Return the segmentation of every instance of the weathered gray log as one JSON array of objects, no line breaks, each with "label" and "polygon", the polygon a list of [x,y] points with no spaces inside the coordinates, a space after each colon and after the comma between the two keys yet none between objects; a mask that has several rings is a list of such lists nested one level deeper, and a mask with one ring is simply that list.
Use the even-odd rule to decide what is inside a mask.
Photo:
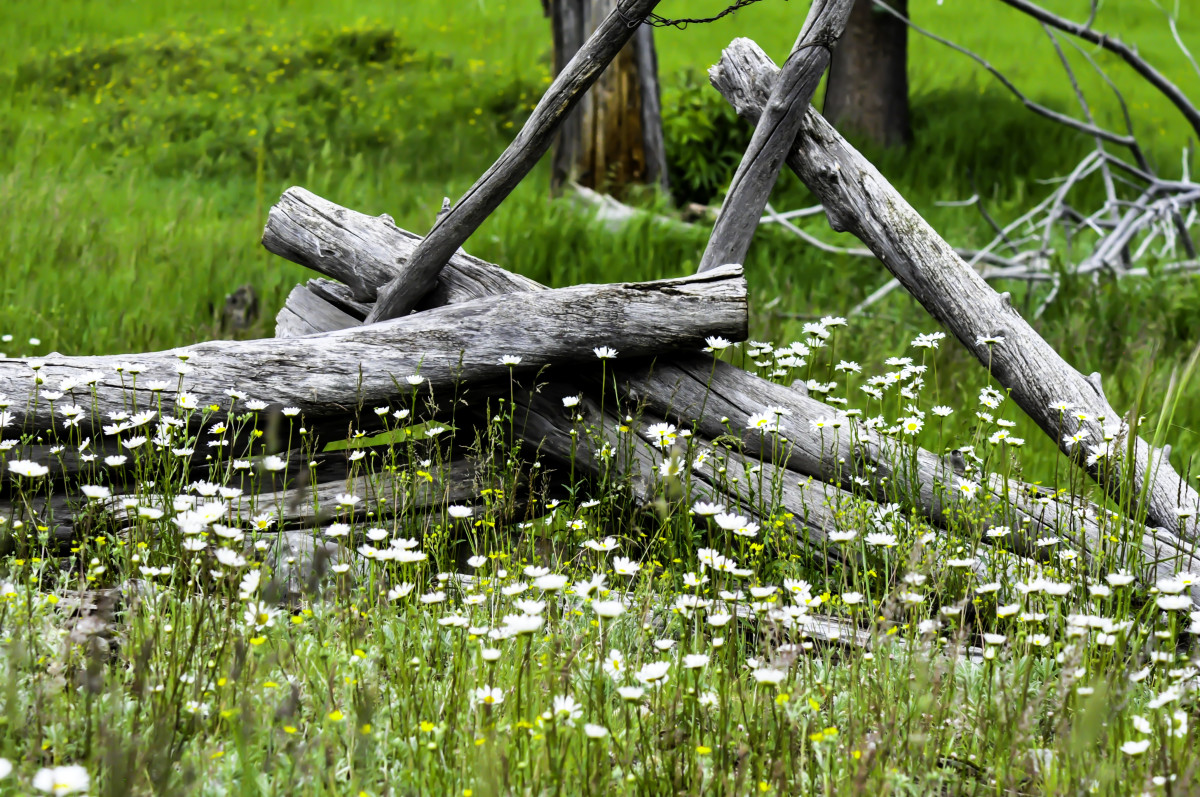
[{"label": "weathered gray log", "polygon": [[[762,458],[735,451],[727,434],[718,443],[701,437],[682,438],[667,451],[659,450],[645,430],[664,419],[644,410],[633,424],[623,424],[610,410],[602,413],[594,396],[576,394],[568,384],[542,384],[536,393],[519,393],[516,398],[518,424],[513,429],[520,443],[555,465],[604,488],[606,496],[628,489],[627,497],[636,509],[662,508],[687,496],[690,502],[711,501],[726,506],[729,511],[760,521],[764,535],[780,521],[800,551],[828,563],[845,563],[857,548],[847,548],[830,541],[831,532],[861,528],[861,510],[870,503],[839,487],[810,477],[797,479],[797,474]],[[972,572],[984,582],[998,573],[1012,573],[1018,563],[1030,568],[1029,557],[995,557],[988,551],[978,551]],[[685,462],[672,492],[657,470],[666,456],[678,456]],[[604,443],[614,452],[607,463],[596,457],[595,447]],[[570,410],[562,409],[562,396],[578,396],[581,402]],[[931,526],[937,535],[945,535],[945,527]],[[618,426],[625,426],[630,431],[617,433]]]},{"label": "weathered gray log", "polygon": [[296,285],[289,294],[283,307],[276,316],[276,338],[294,338],[358,325],[360,321],[321,297],[304,285]]},{"label": "weathered gray log", "polygon": [[[524,393],[517,398],[518,422],[513,431],[524,445],[562,468],[573,467],[576,474],[599,484],[609,468],[610,475],[619,474],[633,506],[647,510],[663,497],[663,479],[655,472],[664,455],[671,455],[671,451],[658,451],[644,433],[645,427],[660,420],[652,415],[639,415],[637,427],[621,434],[615,431],[622,421],[608,409],[602,413],[596,399],[584,394],[576,407],[565,411],[561,403],[562,396],[577,395],[572,386],[560,383],[541,386],[536,393]],[[776,484],[776,504],[794,517],[788,529],[802,549],[837,562],[843,559],[841,550],[826,548],[829,533],[842,528],[835,513],[838,506],[853,500],[851,494],[831,485],[787,478],[768,463],[752,463],[729,449],[717,450],[709,440],[692,441],[688,464],[680,475],[681,495],[690,495],[695,500],[711,500],[727,505],[731,511],[742,512],[767,523],[776,506],[766,506],[749,481],[736,479],[722,486],[713,467],[694,467],[694,456],[702,453],[708,457],[748,468],[760,464],[768,483]],[[598,457],[594,447],[606,442],[615,452],[607,464]],[[582,415],[581,423],[571,420]],[[679,445],[679,453],[689,446]]]},{"label": "weathered gray log", "polygon": [[733,178],[698,268],[700,273],[727,263],[743,263],[752,238],[808,106],[831,59],[833,47],[845,28],[854,0],[814,0],[800,34],[764,107],[752,138]]},{"label": "weathered gray log", "polygon": [[[343,480],[273,492],[264,492],[256,496],[253,505],[231,507],[229,518],[247,524],[255,514],[266,512],[274,516],[277,529],[326,523],[338,517],[351,517],[358,521],[366,520],[368,510],[381,518],[442,507],[448,504],[471,503],[478,497],[474,468],[467,460],[458,459],[449,463],[444,470],[430,469],[430,480],[421,479],[406,487],[391,472],[373,476],[361,474],[350,481]],[[337,497],[343,493],[355,496],[362,501],[347,510],[337,508]]]},{"label": "weathered gray log", "polygon": [[[452,305],[390,322],[301,338],[205,342],[189,347],[194,373],[184,382],[198,406],[229,403],[225,390],[239,388],[275,406],[296,406],[308,417],[353,414],[356,407],[403,399],[411,390],[404,377],[419,373],[426,381],[423,390],[450,391],[457,385],[501,382],[516,375],[535,373],[547,365],[594,359],[593,347],[611,345],[633,356],[662,354],[673,348],[699,348],[708,334],[743,340],[748,324],[746,286],[740,267],[734,266],[707,274],[657,282],[571,287],[552,291],[530,292]],[[128,392],[115,371],[129,356],[49,357],[36,373],[45,384],[56,389],[63,380],[79,380],[89,372],[99,372],[94,401],[83,387],[76,388],[80,405],[93,406],[102,414],[127,410]],[[142,367],[138,388],[140,407],[152,406],[152,393],[145,387],[150,380],[174,378],[177,357],[171,351],[137,354]],[[0,392],[23,400],[34,388],[34,374],[27,360],[0,360]],[[21,427],[28,432],[58,428],[45,399],[25,411]],[[519,364],[508,366],[500,358],[511,355],[521,358]]]},{"label": "weathered gray log", "polygon": [[[1006,294],[999,294],[957,256],[952,249],[860,153],[848,144],[815,110],[809,109],[787,163],[824,205],[833,230],[852,232],[865,243],[902,285],[982,363],[1020,406],[1067,455],[1084,465],[1085,445],[1102,444],[1104,424],[1122,424],[1121,414],[1112,408],[1099,388],[1099,375],[1086,378],[1064,361],[1013,308]],[[1187,540],[1197,539],[1197,515],[1181,520],[1175,510],[1197,511],[1200,497],[1177,473],[1165,456],[1134,436],[1132,474],[1124,463],[1097,465],[1088,470],[1131,517],[1145,516],[1149,525],[1182,533]],[[724,51],[721,61],[710,70],[710,80],[740,114],[753,122],[770,95],[777,70],[766,54],[749,39],[737,39]],[[1082,421],[1053,407],[1061,401],[1089,419]],[[1119,433],[1113,454],[1126,450],[1125,440],[1137,428]],[[1087,440],[1073,448],[1065,437],[1083,431]]]},{"label": "weathered gray log", "polygon": [[[49,465],[51,469],[48,479],[77,485],[66,489],[57,484],[48,496],[40,489],[17,505],[11,481],[4,484],[0,496],[0,516],[10,520],[20,518],[47,527],[51,542],[64,543],[100,524],[110,523],[110,516],[122,524],[136,516],[136,510],[122,508],[121,501],[127,498],[137,498],[140,505],[166,509],[166,503],[159,496],[121,493],[125,483],[101,462],[90,464],[80,462],[77,454],[49,454],[47,445],[20,447],[11,458],[22,458]],[[314,457],[296,448],[285,455],[287,466],[285,471],[267,472],[257,468],[236,470],[228,459],[217,479],[224,486],[239,488],[248,492],[257,489],[268,495],[283,491],[285,475],[290,479],[289,500],[296,501],[296,489],[312,490],[309,480],[314,479],[324,485],[328,496],[344,491],[348,471],[346,457],[333,454],[319,454]],[[199,455],[175,461],[197,480],[209,480],[212,464]],[[79,483],[107,482],[114,495],[101,501],[87,499],[77,488]],[[88,449],[99,456],[120,451],[113,438],[109,438],[109,447],[94,442]],[[235,519],[239,513],[235,508],[229,518]],[[246,511],[243,519],[248,519],[253,512]],[[343,490],[335,490],[334,485],[341,485]]]},{"label": "weathered gray log", "polygon": [[658,4],[659,0],[623,0],[598,27],[549,87],[518,135],[499,158],[456,204],[450,212],[438,221],[407,263],[403,273],[382,289],[367,324],[407,314],[431,290],[439,272],[457,250],[509,194],[551,146],[559,126],[620,50],[633,36],[638,26]]},{"label": "weathered gray log", "polygon": [[[623,391],[632,399],[706,437],[714,438],[738,429],[747,454],[770,462],[776,455],[763,447],[779,445],[774,435],[747,432],[751,415],[771,407],[784,410],[780,423],[785,439],[782,464],[790,471],[851,489],[857,477],[869,483],[868,491],[878,502],[897,501],[916,509],[937,528],[952,528],[958,508],[969,508],[980,531],[1003,525],[1013,529],[1010,537],[996,540],[983,535],[984,544],[1004,544],[1021,557],[1039,559],[1038,538],[1060,536],[1074,547],[1085,561],[1096,561],[1096,552],[1117,548],[1118,560],[1128,562],[1140,556],[1144,569],[1136,575],[1147,585],[1200,563],[1200,553],[1171,534],[1127,520],[1121,526],[1121,543],[1110,544],[1111,523],[1102,522],[1102,509],[1086,502],[1073,505],[1014,481],[1006,485],[998,480],[980,487],[978,497],[964,502],[959,488],[964,482],[944,459],[922,449],[899,451],[897,443],[861,427],[852,429],[849,418],[839,430],[814,431],[814,422],[833,419],[839,411],[789,388],[764,380],[726,363],[685,356],[649,369],[629,365],[617,375]],[[1195,589],[1192,598],[1200,606],[1200,589]],[[896,461],[913,465],[895,468]],[[984,498],[996,503],[989,508]]]},{"label": "weathered gray log", "polygon": [[[483,486],[477,467],[463,458],[452,460],[443,469],[431,468],[428,479],[419,478],[406,485],[391,474],[344,477],[309,485],[307,470],[293,472],[287,489],[272,490],[268,481],[265,490],[231,502],[221,522],[264,536],[293,532],[298,528],[322,527],[336,520],[362,522],[373,519],[379,524],[399,516],[408,519],[440,511],[450,504],[473,504]],[[137,521],[137,510],[122,507],[123,499],[136,497],[140,506],[168,509],[170,503],[152,494],[129,495],[118,493],[100,503],[58,489],[47,499],[40,493],[17,506],[10,500],[0,499],[0,516],[9,521],[18,517],[48,528],[51,542],[65,543],[115,523],[119,527],[132,527]],[[339,506],[338,499],[346,493],[361,500],[351,507]],[[252,519],[264,514],[272,518],[269,525],[257,529]],[[419,532],[406,524],[409,534]],[[353,539],[355,547],[364,540]],[[262,478],[282,475],[262,474]],[[237,486],[236,478],[227,486]]]},{"label": "weathered gray log", "polygon": [[[269,433],[262,438],[254,438],[253,455],[233,444],[225,448],[226,456],[220,464],[219,472],[214,473],[216,463],[206,458],[207,453],[196,449],[191,456],[179,457],[163,452],[160,456],[172,456],[175,476],[186,474],[188,480],[205,480],[215,477],[229,486],[247,488],[251,471],[232,467],[235,459],[259,460],[266,453],[277,453],[287,461],[287,469],[294,474],[298,468],[309,472],[309,463],[315,461],[317,479],[325,480],[345,479],[344,457],[340,465],[333,454],[308,454],[297,448],[284,452],[285,444],[274,445]],[[88,478],[95,476],[95,481],[105,482],[102,472],[108,468],[102,462],[107,456],[131,453],[122,447],[116,435],[91,440],[84,453],[71,446],[37,444],[20,446],[10,449],[8,458],[30,460],[50,468],[46,478],[56,483],[89,483]],[[278,472],[262,472],[256,466],[253,470],[258,489],[274,490]],[[0,483],[0,513],[4,513],[2,499],[14,494],[13,483],[9,482]],[[94,455],[94,460],[84,461],[82,454]],[[65,498],[56,490],[54,494],[54,501]],[[249,440],[248,432],[241,437]]]}]

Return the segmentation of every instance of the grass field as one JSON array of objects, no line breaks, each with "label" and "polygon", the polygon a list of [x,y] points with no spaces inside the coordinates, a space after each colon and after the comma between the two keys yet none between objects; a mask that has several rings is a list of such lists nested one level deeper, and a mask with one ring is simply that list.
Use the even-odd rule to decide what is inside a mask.
[{"label": "grass field", "polygon": [[[533,552],[494,540],[486,567],[507,572],[474,593],[437,600],[448,552],[426,547],[428,561],[405,573],[380,562],[364,589],[332,578],[330,591],[290,616],[258,603],[270,583],[270,568],[243,583],[253,563],[227,567],[218,608],[188,592],[199,568],[177,545],[155,549],[148,520],[136,540],[103,533],[75,554],[96,556],[85,574],[100,586],[148,565],[171,565],[162,590],[122,620],[119,673],[99,686],[81,646],[56,669],[59,593],[35,546],[0,566],[6,594],[0,620],[12,656],[0,720],[0,753],[19,765],[0,793],[25,793],[37,766],[84,763],[100,793],[281,793],[291,778],[316,794],[504,793],[503,782],[523,793],[818,792],[1076,793],[1093,780],[1098,793],[1180,793],[1193,776],[1192,693],[1170,691],[1193,676],[1182,619],[1062,565],[1038,576],[1078,586],[1068,599],[1040,589],[1021,608],[1041,621],[994,617],[1000,658],[980,664],[915,654],[913,644],[873,658],[825,647],[783,674],[782,687],[748,674],[764,626],[734,630],[655,603],[706,594],[683,574],[705,572],[687,546],[617,550],[643,563],[622,619],[607,623],[587,585],[593,571],[625,584],[603,552],[549,564],[575,584],[568,596],[542,589],[537,612],[515,602]],[[265,252],[258,243],[268,207],[291,184],[424,233],[444,197],[457,198],[506,146],[549,81],[549,29],[535,0],[435,4],[298,0],[269,2],[49,0],[0,6],[0,331],[7,356],[160,350],[218,336],[223,297],[246,282],[260,293],[264,318],[243,336],[268,335],[286,292],[309,273]],[[991,237],[976,211],[937,204],[981,193],[998,219],[1012,218],[1072,166],[1090,143],[1031,115],[962,57],[914,35],[909,57],[916,142],[907,152],[864,151],[951,243],[970,247]],[[1101,371],[1109,400],[1122,411],[1140,394],[1153,409],[1200,336],[1200,282],[1156,275],[1122,282],[1071,279],[1036,327],[1080,372]],[[466,245],[467,251],[552,285],[656,278],[693,272],[709,230],[668,231],[645,224],[607,233],[571,204],[549,200],[543,163]],[[796,0],[766,0],[719,24],[658,32],[667,137],[679,194],[716,204],[749,134],[707,86],[703,73],[733,36],[749,36],[782,61],[808,8]],[[818,577],[801,563],[779,564],[727,533],[721,538],[753,573],[746,585],[810,579],[795,603],[859,621],[888,605],[898,637],[917,642],[922,618],[970,597],[955,569],[925,558],[919,521],[854,517],[848,527],[901,535],[901,547],[862,548],[861,568]],[[764,227],[748,255],[753,338],[787,343],[818,317],[843,314],[886,280],[877,263],[823,254]],[[915,20],[984,54],[1036,100],[1069,112],[1075,101],[1045,34],[997,2],[912,0]],[[1095,25],[1131,42],[1194,99],[1200,97],[1200,76],[1176,49],[1161,12],[1146,0],[1123,0],[1103,5]],[[838,355],[874,368],[934,326],[919,306],[896,294],[839,333]],[[927,447],[962,443],[978,432],[971,409],[987,377],[959,345],[945,341],[926,397],[962,410],[917,439]],[[1101,52],[1165,175],[1181,173],[1190,130],[1169,106]],[[1019,413],[1010,412],[1026,478],[1050,481],[1062,466],[1054,446]],[[1200,391],[1184,389],[1170,429],[1175,466],[1190,472],[1200,438]],[[600,510],[570,502],[547,516],[551,535],[574,546],[599,536]],[[904,572],[926,573],[925,607],[896,606],[907,587],[880,597],[877,569],[897,585]],[[687,513],[691,495],[655,539],[700,540],[712,523]],[[1115,122],[1119,109],[1081,59],[1071,55],[1101,121]],[[546,612],[546,630],[485,640],[506,615]],[[771,201],[780,210],[813,202],[794,177],[785,174]],[[725,3],[666,0],[659,14],[698,16]],[[1098,617],[1081,647],[1068,615]],[[1179,35],[1200,47],[1200,21],[1184,16]],[[153,474],[158,492],[186,495],[189,486]],[[1021,284],[1004,286],[1026,310],[1038,300]],[[975,554],[979,531],[966,524],[954,537]],[[842,244],[820,218],[806,221],[807,231]],[[620,677],[601,667],[611,649],[623,651]],[[1058,2],[1049,7],[1082,19],[1087,4]],[[422,531],[448,530],[456,520],[444,512]],[[670,662],[668,685],[653,677],[655,661]],[[714,569],[711,591],[734,587]],[[1160,660],[1149,680],[1126,677]],[[974,596],[984,615],[1001,601]],[[622,702],[617,685],[644,693]],[[690,670],[683,655],[707,657]],[[396,540],[419,534],[396,526]]]}]

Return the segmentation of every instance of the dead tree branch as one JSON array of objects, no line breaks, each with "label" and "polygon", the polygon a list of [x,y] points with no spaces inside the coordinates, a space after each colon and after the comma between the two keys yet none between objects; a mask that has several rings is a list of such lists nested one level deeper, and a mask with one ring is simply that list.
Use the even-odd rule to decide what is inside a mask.
[{"label": "dead tree branch", "polygon": [[697,271],[702,273],[726,263],[742,263],[768,198],[776,183],[787,152],[832,55],[832,49],[844,30],[853,5],[853,0],[815,0],[797,41],[782,70],[732,181]]}]

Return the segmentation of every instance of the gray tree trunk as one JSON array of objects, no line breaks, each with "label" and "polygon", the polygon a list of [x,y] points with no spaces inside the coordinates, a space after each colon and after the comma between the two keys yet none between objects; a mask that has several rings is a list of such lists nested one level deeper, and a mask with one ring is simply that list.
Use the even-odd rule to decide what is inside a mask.
[{"label": "gray tree trunk", "polygon": [[[875,7],[872,0],[856,0],[842,39],[834,52],[826,87],[823,116],[842,132],[858,134],[879,146],[902,146],[911,142],[911,131],[907,75],[907,49],[908,27],[902,20]],[[907,0],[890,0],[890,5],[903,15],[907,15]]]},{"label": "gray tree trunk", "polygon": [[379,290],[377,302],[365,322],[373,323],[407,314],[432,289],[443,266],[501,203],[550,148],[562,123],[625,45],[636,36],[636,22],[646,19],[661,0],[620,0],[551,84],[518,134],[496,161],[446,214],[440,217],[427,237],[423,239],[400,275]]},{"label": "gray tree trunk", "polygon": [[[552,156],[552,190],[557,191],[571,181],[605,193],[620,195],[629,184],[658,184],[665,192],[668,187],[656,58],[652,27],[643,24],[610,64],[561,127]],[[554,0],[550,4],[556,75],[561,71],[605,17],[617,6],[616,0]]]}]

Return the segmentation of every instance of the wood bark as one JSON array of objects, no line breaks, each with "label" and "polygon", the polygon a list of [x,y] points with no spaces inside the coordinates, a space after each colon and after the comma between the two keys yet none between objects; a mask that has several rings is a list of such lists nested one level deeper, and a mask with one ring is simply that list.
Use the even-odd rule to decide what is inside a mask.
[{"label": "wood bark", "polygon": [[[555,364],[594,359],[593,347],[613,346],[632,356],[657,355],[674,347],[699,349],[709,334],[744,340],[748,324],[746,288],[740,267],[735,266],[706,275],[654,282],[575,287],[472,300],[380,324],[299,338],[240,341],[212,341],[191,346],[193,373],[184,383],[200,408],[213,403],[228,407],[227,389],[242,389],[275,407],[296,406],[309,418],[351,415],[357,406],[394,402],[411,393],[404,377],[419,373],[426,381],[421,390],[452,392],[461,384],[499,382]],[[21,397],[33,393],[35,373],[49,388],[99,371],[94,400],[83,387],[74,389],[79,404],[101,414],[129,410],[129,393],[116,370],[129,356],[51,357],[34,373],[28,360],[0,360],[0,393]],[[171,351],[137,354],[142,370],[137,389],[139,407],[154,407],[155,397],[144,385],[155,379],[175,380],[176,355]],[[22,428],[28,432],[62,428],[51,415],[50,403],[43,399],[25,410]],[[500,362],[505,355],[519,355],[521,364],[511,367]]]},{"label": "wood bark", "polygon": [[322,332],[358,326],[361,322],[306,286],[297,284],[288,295],[284,306],[276,316],[276,338],[295,338]]},{"label": "wood bark", "polygon": [[814,0],[802,30],[765,105],[752,138],[733,178],[697,271],[703,272],[727,263],[743,263],[752,238],[809,103],[829,62],[834,45],[846,25],[854,0]]},{"label": "wood bark", "polygon": [[[842,132],[860,134],[876,146],[906,146],[911,140],[911,133],[907,73],[907,49],[908,27],[902,19],[875,7],[873,0],[855,0],[845,32],[833,54],[826,86],[822,115]],[[896,13],[907,16],[907,0],[889,0]]]},{"label": "wood bark", "polygon": [[670,184],[662,120],[662,112],[658,62],[654,39],[654,28],[648,25],[640,25],[635,35],[634,40],[639,86],[642,139],[645,154],[646,172],[645,179],[648,184],[656,184],[664,194],[669,194]]},{"label": "wood bark", "polygon": [[412,310],[434,285],[438,273],[456,251],[510,193],[549,148],[560,125],[624,45],[634,36],[637,26],[658,4],[659,0],[621,0],[552,83],[517,136],[501,156],[433,228],[404,266],[403,272],[382,289],[367,324],[400,316]]},{"label": "wood bark", "polygon": [[[1100,388],[1100,375],[1085,377],[1063,360],[1016,311],[1006,294],[999,294],[957,256],[952,249],[860,153],[848,144],[822,117],[810,107],[787,162],[822,203],[834,230],[851,232],[864,242],[904,287],[983,364],[1027,415],[1070,457],[1080,462],[1090,449],[1069,443],[1065,438],[1081,431],[1087,445],[1102,445],[1105,425],[1123,424],[1122,415],[1109,404]],[[1181,520],[1176,511],[1200,508],[1200,497],[1175,471],[1162,449],[1153,450],[1125,423],[1112,449],[1125,460],[1089,467],[1089,471],[1132,518],[1145,518],[1149,525],[1182,534],[1189,541],[1197,538],[1197,516]],[[726,49],[719,64],[710,70],[710,80],[741,115],[754,122],[769,97],[778,69],[753,41],[738,38]],[[1073,409],[1065,414],[1053,406],[1064,401]],[[1082,413],[1088,420],[1078,420],[1074,413]]]},{"label": "wood bark", "polygon": [[[552,154],[551,187],[557,193],[572,181],[607,193],[622,194],[627,185],[638,183],[658,183],[663,190],[667,189],[665,155],[653,28],[642,24],[561,126]],[[555,48],[555,73],[559,74],[593,31],[615,8],[618,0],[556,0],[550,5]]]}]

